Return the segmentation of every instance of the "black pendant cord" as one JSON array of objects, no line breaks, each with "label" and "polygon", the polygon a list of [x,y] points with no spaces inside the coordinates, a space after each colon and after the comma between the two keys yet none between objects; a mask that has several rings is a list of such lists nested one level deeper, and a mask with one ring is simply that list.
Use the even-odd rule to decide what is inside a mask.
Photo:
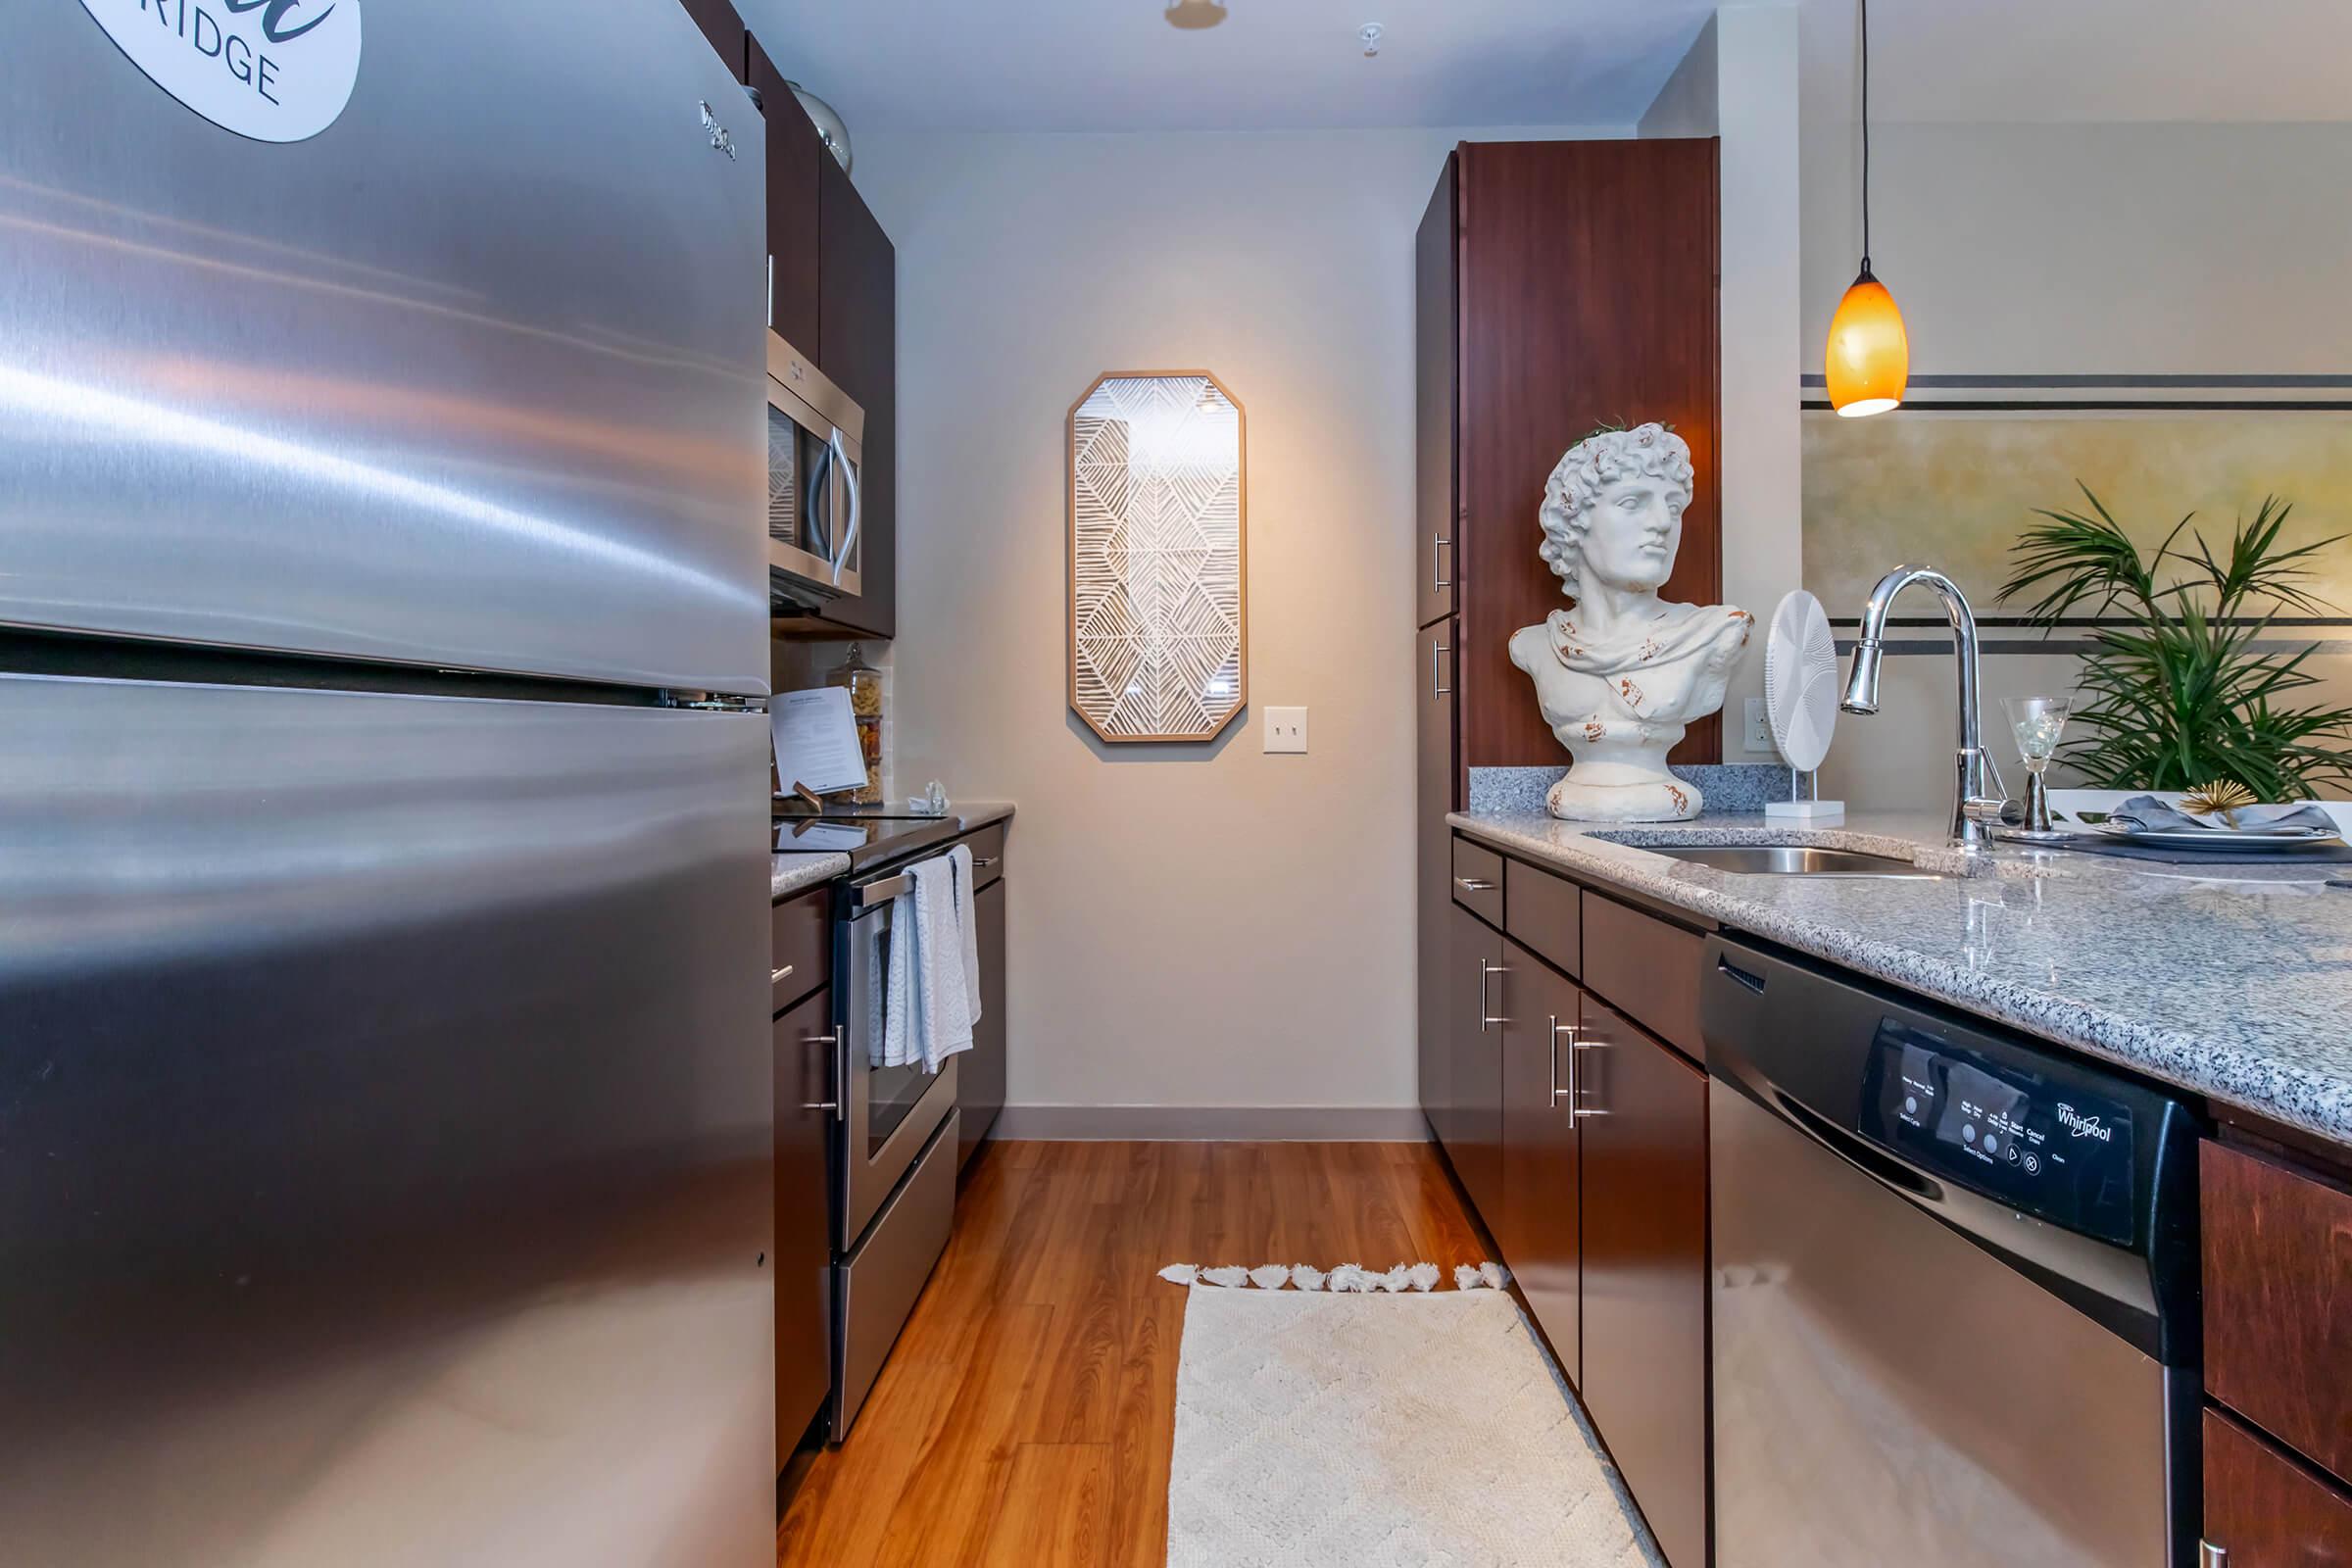
[{"label": "black pendant cord", "polygon": [[1864,232],[1861,265],[1861,275],[1870,276],[1871,228],[1870,221],[1870,142],[1868,0],[1859,0],[1860,24],[1861,151],[1862,174],[1862,218]]}]

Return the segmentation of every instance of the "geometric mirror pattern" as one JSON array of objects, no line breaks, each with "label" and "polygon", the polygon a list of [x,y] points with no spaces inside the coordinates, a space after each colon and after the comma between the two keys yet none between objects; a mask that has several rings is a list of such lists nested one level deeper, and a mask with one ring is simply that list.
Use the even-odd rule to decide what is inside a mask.
[{"label": "geometric mirror pattern", "polygon": [[1205,741],[1219,734],[1246,703],[1246,516],[1243,409],[1208,371],[1105,373],[1073,406],[1069,419],[1070,574],[1070,704],[1105,742]]}]

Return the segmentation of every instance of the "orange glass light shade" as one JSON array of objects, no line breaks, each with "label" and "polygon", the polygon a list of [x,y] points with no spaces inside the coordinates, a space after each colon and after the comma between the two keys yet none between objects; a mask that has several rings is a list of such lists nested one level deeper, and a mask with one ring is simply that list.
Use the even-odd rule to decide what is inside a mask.
[{"label": "orange glass light shade", "polygon": [[1832,407],[1841,416],[1858,416],[1886,412],[1901,404],[1907,385],[1909,359],[1907,335],[1901,314],[1891,295],[1865,267],[1843,297],[1830,324],[1826,357],[1826,383]]}]

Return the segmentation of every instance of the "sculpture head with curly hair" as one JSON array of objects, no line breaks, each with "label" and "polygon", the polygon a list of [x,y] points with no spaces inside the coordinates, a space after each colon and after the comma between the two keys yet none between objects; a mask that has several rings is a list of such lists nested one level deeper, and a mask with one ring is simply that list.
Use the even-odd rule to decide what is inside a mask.
[{"label": "sculpture head with curly hair", "polygon": [[1658,594],[1676,564],[1684,510],[1693,497],[1693,467],[1687,443],[1655,422],[1599,432],[1572,446],[1550,474],[1540,515],[1544,539],[1541,555],[1575,604],[1551,610],[1541,624],[1520,628],[1509,640],[1510,661],[1534,682],[1540,712],[1575,763],[1545,796],[1551,815],[1579,820],[1648,821],[1689,819],[1704,808],[1700,790],[1671,770],[1666,758],[1690,721],[1720,710],[1732,671],[1753,624],[1738,607],[1664,602]]},{"label": "sculpture head with curly hair", "polygon": [[[1679,545],[1682,514],[1693,495],[1694,472],[1687,443],[1660,424],[1650,421],[1627,430],[1601,430],[1571,447],[1549,474],[1539,515],[1544,541],[1539,554],[1563,582],[1563,594],[1580,599],[1587,565],[1597,582],[1638,592],[1659,588],[1670,574]],[[1596,519],[1606,523],[1595,533]]]}]

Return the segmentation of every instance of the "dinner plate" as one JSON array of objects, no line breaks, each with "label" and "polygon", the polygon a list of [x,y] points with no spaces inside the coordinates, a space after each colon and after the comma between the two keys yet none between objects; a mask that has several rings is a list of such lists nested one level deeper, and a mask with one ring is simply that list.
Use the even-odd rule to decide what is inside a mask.
[{"label": "dinner plate", "polygon": [[2125,826],[2110,819],[2093,829],[2097,834],[2126,843],[2229,852],[2260,847],[2332,843],[2341,842],[2339,833],[2331,829],[2313,826],[2273,829],[2150,830]]}]

